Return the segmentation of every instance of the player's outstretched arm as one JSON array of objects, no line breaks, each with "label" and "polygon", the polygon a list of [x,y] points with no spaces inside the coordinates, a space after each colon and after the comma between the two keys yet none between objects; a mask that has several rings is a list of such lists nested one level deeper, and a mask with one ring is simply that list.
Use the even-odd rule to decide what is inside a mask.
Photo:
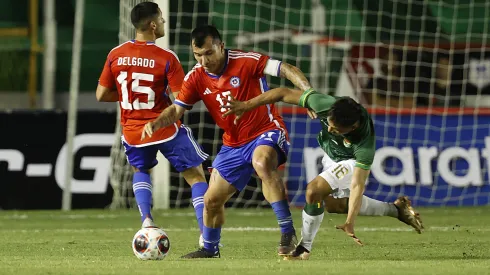
[{"label": "player's outstretched arm", "polygon": [[298,68],[297,67],[287,63],[283,62],[281,65],[280,70],[280,77],[288,79],[290,81],[297,87],[303,91],[312,88],[312,87],[308,80],[302,71]]},{"label": "player's outstretched arm", "polygon": [[245,102],[243,102],[247,105],[249,110],[250,110],[262,105],[271,104],[278,102],[282,102],[291,104],[298,105],[301,97],[303,93],[302,91],[296,89],[292,89],[284,87],[280,87],[268,91],[260,95]]},{"label": "player's outstretched arm", "polygon": [[[303,91],[305,91],[312,88],[312,87],[308,80],[302,71],[297,67],[287,63],[283,62],[281,65],[280,70],[280,77],[285,78],[292,82],[294,85]],[[317,116],[315,112],[309,109],[307,109],[309,117],[313,119],[317,118]]]},{"label": "player's outstretched arm", "polygon": [[349,236],[353,238],[356,243],[362,245],[362,242],[355,236],[354,231],[354,225],[355,219],[358,215],[361,207],[362,202],[362,198],[365,188],[365,183],[369,175],[370,171],[355,166],[351,184],[349,200],[348,212],[346,222],[342,225],[336,227],[342,230]]},{"label": "player's outstretched arm", "polygon": [[154,131],[157,131],[158,129],[166,127],[174,123],[182,117],[185,111],[185,109],[179,105],[173,104],[167,108],[153,121],[146,124],[143,131],[141,136],[141,140],[144,140],[147,136],[151,137]]},{"label": "player's outstretched arm", "polygon": [[258,96],[247,101],[243,102],[237,100],[232,97],[227,101],[225,105],[221,106],[223,108],[229,108],[229,110],[223,114],[223,118],[234,113],[238,119],[246,112],[263,105],[275,103],[281,101],[286,103],[298,105],[301,97],[303,93],[299,90],[291,89],[283,87],[279,87],[268,91]]},{"label": "player's outstretched arm", "polygon": [[115,102],[119,101],[119,97],[117,91],[118,90],[113,90],[103,86],[99,84],[97,87],[96,92],[96,97],[99,102]]}]

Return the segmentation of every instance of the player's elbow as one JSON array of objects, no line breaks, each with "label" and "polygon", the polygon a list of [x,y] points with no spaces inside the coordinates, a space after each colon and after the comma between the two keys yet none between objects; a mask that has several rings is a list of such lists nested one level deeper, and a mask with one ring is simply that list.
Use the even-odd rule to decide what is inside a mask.
[{"label": "player's elbow", "polygon": [[102,102],[103,100],[103,94],[98,92],[96,92],[96,98],[98,102]]},{"label": "player's elbow", "polygon": [[96,98],[98,102],[103,102],[105,97],[106,92],[104,87],[100,86],[98,86],[96,92]]}]

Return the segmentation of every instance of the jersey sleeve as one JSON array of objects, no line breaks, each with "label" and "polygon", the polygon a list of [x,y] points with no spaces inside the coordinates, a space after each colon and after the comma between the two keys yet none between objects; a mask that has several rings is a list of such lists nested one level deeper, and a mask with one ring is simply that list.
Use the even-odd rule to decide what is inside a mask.
[{"label": "jersey sleeve", "polygon": [[99,85],[103,86],[107,88],[111,89],[115,87],[115,80],[111,70],[111,65],[112,59],[111,55],[108,55],[101,74],[99,80]]},{"label": "jersey sleeve", "polygon": [[254,61],[253,66],[252,72],[254,77],[258,78],[262,78],[264,75],[264,70],[266,67],[268,60],[270,60],[270,57],[266,55],[256,54],[259,56],[258,59],[250,59]]},{"label": "jersey sleeve", "polygon": [[316,112],[316,113],[320,113],[329,110],[336,100],[336,98],[332,96],[327,95],[317,92],[313,89],[309,89],[304,91],[299,101],[298,105],[302,107],[310,109]]},{"label": "jersey sleeve", "polygon": [[177,97],[174,102],[176,104],[186,109],[190,110],[194,104],[201,100],[201,99],[197,90],[196,79],[196,73],[193,68],[185,77],[179,93]]},{"label": "jersey sleeve", "polygon": [[173,52],[169,50],[166,51],[170,52],[169,56],[169,60],[167,63],[166,68],[167,78],[169,82],[169,86],[172,92],[176,92],[181,90],[181,88],[183,81],[185,75],[181,64],[177,56],[174,52]]},{"label": "jersey sleeve", "polygon": [[280,71],[282,63],[281,61],[272,59],[268,59],[270,60],[267,60],[263,73],[271,76],[280,77]]},{"label": "jersey sleeve", "polygon": [[354,147],[354,155],[356,162],[355,167],[357,167],[366,170],[370,170],[372,164],[374,159],[375,153],[375,137],[374,133],[370,129],[368,136],[362,141]]}]

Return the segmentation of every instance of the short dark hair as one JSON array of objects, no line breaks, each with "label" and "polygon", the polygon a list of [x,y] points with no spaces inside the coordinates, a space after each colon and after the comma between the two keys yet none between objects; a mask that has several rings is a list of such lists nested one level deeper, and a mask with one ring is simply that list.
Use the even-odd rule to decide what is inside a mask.
[{"label": "short dark hair", "polygon": [[205,25],[197,27],[192,31],[191,36],[193,42],[196,47],[201,48],[204,44],[207,37],[211,37],[213,40],[213,42],[218,43],[222,42],[222,39],[220,34],[216,27],[215,27],[211,25]]},{"label": "short dark hair", "polygon": [[144,2],[137,4],[131,11],[131,21],[134,27],[138,30],[144,31],[147,29],[149,21],[150,21],[159,15],[159,9],[158,4],[151,2]]},{"label": "short dark hair", "polygon": [[361,106],[356,101],[349,97],[341,97],[332,105],[327,114],[335,124],[336,126],[347,127],[353,126],[357,122],[360,120],[362,111],[361,110]]}]

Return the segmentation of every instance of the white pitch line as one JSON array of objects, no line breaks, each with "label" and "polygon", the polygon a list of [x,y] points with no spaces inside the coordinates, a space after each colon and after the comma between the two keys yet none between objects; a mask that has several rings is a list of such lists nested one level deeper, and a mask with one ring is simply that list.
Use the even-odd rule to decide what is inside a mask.
[{"label": "white pitch line", "polygon": [[[94,219],[113,219],[129,217],[138,217],[140,213],[135,209],[131,209],[126,211],[114,213],[108,210],[102,214],[96,213],[80,214],[76,213],[70,214],[64,213],[60,211],[59,214],[51,212],[47,213],[36,213],[32,215],[28,213],[9,211],[0,211],[0,219],[9,220],[43,219],[46,218],[58,220]],[[257,211],[236,211],[232,210],[226,213],[231,216],[256,217],[271,216],[269,217],[274,218],[272,210],[269,211],[266,209]],[[158,210],[153,212],[153,216],[158,217],[194,217],[195,213],[192,211],[186,211],[178,212],[172,211]],[[436,211],[433,209],[425,209],[423,213],[431,213]],[[453,209],[451,213],[463,213],[461,210]],[[477,214],[483,213],[481,209],[475,209],[474,213]],[[445,211],[440,213],[447,213]]]},{"label": "white pitch line", "polygon": [[[129,217],[138,217],[138,213],[139,212],[135,211],[130,213],[124,214],[92,214],[94,215],[86,214],[48,214],[44,215],[42,214],[38,214],[31,216],[24,214],[20,214],[6,215],[0,216],[3,219],[10,220],[8,219],[15,220],[35,219],[46,218],[60,220],[93,219],[113,219]],[[184,212],[186,213],[156,213],[152,216],[161,217],[191,217],[195,216],[195,213],[189,212],[190,213]]]},{"label": "white pitch line", "polygon": [[[31,218],[37,219],[42,218],[60,219],[61,220],[65,219],[69,220],[82,219],[114,219],[126,217],[137,217],[138,215],[137,209],[134,211],[128,211],[127,213],[107,214],[92,214],[94,215],[86,214],[35,214],[34,216],[30,216],[27,214],[22,214],[0,215],[0,219],[13,220],[23,220]],[[192,212],[155,212],[152,216],[159,217],[194,217],[196,213]],[[259,212],[232,212],[231,215],[236,216],[265,216],[270,215],[273,217],[272,211],[271,213]]]},{"label": "white pitch line", "polygon": [[3,219],[12,220],[21,220],[28,219],[28,215],[24,214],[14,214],[12,215],[8,215],[2,216]]},{"label": "white pitch line", "polygon": [[[0,229],[0,232],[5,233],[39,233],[43,232],[62,233],[83,233],[106,232],[135,232],[141,228],[115,228],[75,229],[67,229],[57,228],[55,229]],[[406,227],[362,227],[356,228],[356,232],[410,232],[414,230],[408,226]],[[450,231],[461,232],[468,230],[475,232],[490,232],[490,228],[458,227],[430,227],[425,230],[431,232],[446,232]],[[279,228],[271,227],[223,227],[221,231],[240,232],[274,232],[279,231]],[[198,228],[162,228],[167,232],[197,232]],[[321,228],[320,231],[331,231],[335,229],[333,228]]]}]

